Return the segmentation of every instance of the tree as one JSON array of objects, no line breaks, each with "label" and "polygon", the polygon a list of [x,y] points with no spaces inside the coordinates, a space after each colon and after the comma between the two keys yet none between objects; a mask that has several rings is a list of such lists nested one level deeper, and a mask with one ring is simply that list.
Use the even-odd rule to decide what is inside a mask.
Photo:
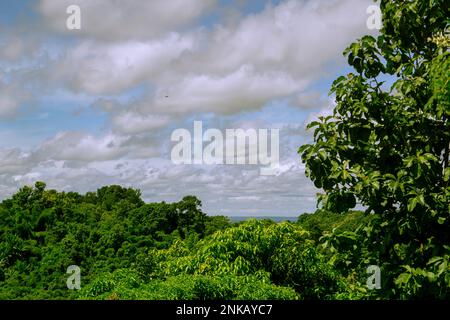
[{"label": "tree", "polygon": [[325,256],[320,253],[313,240],[309,239],[309,233],[298,225],[287,222],[278,224],[272,221],[258,221],[253,219],[236,226],[225,229],[199,241],[192,246],[188,241],[177,241],[170,248],[163,250],[150,250],[148,254],[140,256],[137,262],[137,267],[141,274],[145,274],[154,279],[165,279],[172,276],[189,275],[197,275],[215,277],[219,279],[229,276],[243,277],[248,276],[258,276],[266,281],[278,286],[292,288],[304,299],[331,299],[338,293],[352,294],[352,292],[343,278],[328,264]]},{"label": "tree", "polygon": [[117,186],[107,186],[83,195],[73,192],[59,192],[55,190],[47,190],[44,182],[36,182],[34,186],[25,186],[10,198],[0,202],[0,299],[26,299],[71,298],[75,293],[67,289],[66,284],[67,277],[66,270],[69,265],[78,265],[83,271],[83,282],[88,283],[97,274],[123,268],[129,268],[140,254],[147,252],[149,248],[167,248],[175,241],[186,237],[190,241],[195,242],[202,238],[205,233],[207,217],[201,210],[201,201],[191,195],[176,203],[157,203],[145,204],[141,199],[139,190]]},{"label": "tree", "polygon": [[[302,146],[299,151],[306,166],[306,172],[318,188],[322,188],[325,192],[317,201],[325,209],[337,212],[345,212],[358,202],[367,208],[366,213],[376,215],[365,232],[368,236],[362,237],[370,255],[366,260],[381,266],[383,274],[383,296],[404,298],[421,297],[448,297],[450,282],[449,258],[450,248],[450,179],[449,156],[450,132],[450,70],[449,35],[450,15],[449,2],[445,0],[424,1],[420,0],[382,0],[380,5],[383,15],[383,26],[378,37],[365,36],[349,46],[344,53],[355,72],[338,78],[333,84],[331,91],[336,97],[336,106],[332,115],[311,123],[307,128],[314,128],[314,143]],[[392,79],[394,84],[390,85],[385,79]]]},{"label": "tree", "polygon": [[341,233],[347,231],[354,231],[361,225],[367,224],[370,217],[364,215],[364,213],[360,211],[353,211],[343,214],[322,210],[318,210],[313,214],[304,213],[300,215],[297,221],[298,224],[305,229],[310,232],[312,239],[318,241],[323,236],[324,232],[330,232],[336,229],[336,233]]}]

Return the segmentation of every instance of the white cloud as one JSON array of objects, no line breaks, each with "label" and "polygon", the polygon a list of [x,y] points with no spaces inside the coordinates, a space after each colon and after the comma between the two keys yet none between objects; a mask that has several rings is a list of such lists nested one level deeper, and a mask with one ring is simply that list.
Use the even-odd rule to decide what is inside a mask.
[{"label": "white cloud", "polygon": [[88,162],[93,161],[99,161],[119,158],[127,154],[127,148],[122,146],[124,138],[108,134],[98,138],[78,132],[64,132],[58,134],[53,138],[43,143],[36,154],[39,155],[40,159],[48,159],[61,160],[84,161]]},{"label": "white cloud", "polygon": [[207,75],[198,75],[186,78],[182,81],[170,87],[165,88],[164,91],[167,92],[168,98],[161,98],[155,101],[155,109],[170,113],[186,113],[203,111],[229,114],[262,107],[266,102],[276,98],[282,97],[293,93],[305,85],[301,81],[297,81],[288,74],[280,72],[259,72],[250,66],[244,65],[234,72],[222,77]]},{"label": "white cloud", "polygon": [[72,50],[69,50],[62,60],[58,61],[49,71],[49,76],[57,81],[62,81],[75,91],[81,91],[90,94],[98,94],[119,93],[143,82],[150,82],[155,80],[169,69],[174,60],[178,58],[186,51],[192,50],[194,43],[194,35],[182,36],[176,33],[172,33],[161,40],[144,42],[129,41],[117,43],[100,43],[92,41],[83,42]]},{"label": "white cloud", "polygon": [[274,70],[305,78],[317,76],[313,73],[322,72],[323,65],[337,60],[344,49],[354,38],[367,32],[365,20],[365,11],[370,0],[331,0],[297,1],[290,0],[275,6],[268,6],[263,12],[247,16],[238,23],[216,27],[209,37],[207,44],[194,60],[196,70],[224,74],[232,72],[243,65],[252,65],[257,70]]},{"label": "white cloud", "polygon": [[[365,21],[365,9],[370,1],[352,0],[318,0],[314,1],[288,1],[275,6],[268,6],[262,13],[246,16],[238,24],[217,26],[209,31],[201,29],[182,33],[172,33],[150,40],[122,40],[118,35],[113,42],[84,41],[68,52],[50,71],[56,83],[63,82],[74,90],[95,94],[116,94],[143,84],[155,90],[158,94],[148,100],[147,112],[167,112],[179,114],[208,111],[223,113],[231,113],[258,108],[273,99],[302,92],[315,80],[319,79],[333,63],[340,60],[341,52],[350,41],[367,32]],[[95,6],[90,11],[100,10]],[[171,99],[165,99],[168,94]]]},{"label": "white cloud", "polygon": [[31,169],[29,161],[29,154],[24,152],[17,148],[12,149],[0,149],[0,175],[7,174],[17,174],[25,172]]},{"label": "white cloud", "polygon": [[123,112],[112,117],[112,121],[113,129],[121,133],[126,134],[136,134],[154,131],[155,129],[159,129],[169,124],[171,119],[169,117],[161,115],[144,115],[137,113],[128,111],[130,112]]}]

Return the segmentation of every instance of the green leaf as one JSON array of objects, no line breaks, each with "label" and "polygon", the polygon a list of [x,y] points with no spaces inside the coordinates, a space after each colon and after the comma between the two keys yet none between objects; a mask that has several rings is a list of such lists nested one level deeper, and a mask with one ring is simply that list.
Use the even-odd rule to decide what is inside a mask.
[{"label": "green leaf", "polygon": [[407,208],[409,212],[413,212],[416,207],[417,203],[417,199],[416,197],[414,198],[409,199]]},{"label": "green leaf", "polygon": [[445,169],[444,177],[444,181],[448,182],[450,179],[450,167]]}]

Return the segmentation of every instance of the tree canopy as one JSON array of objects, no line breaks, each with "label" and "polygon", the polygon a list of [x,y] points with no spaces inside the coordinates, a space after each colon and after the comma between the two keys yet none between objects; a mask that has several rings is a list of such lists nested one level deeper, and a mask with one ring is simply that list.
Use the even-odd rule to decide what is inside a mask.
[{"label": "tree canopy", "polygon": [[314,129],[314,143],[302,146],[299,151],[306,166],[307,174],[318,188],[322,188],[325,192],[319,199],[319,204],[328,210],[335,212],[345,212],[360,203],[367,209],[365,213],[375,215],[367,229],[361,230],[361,243],[367,250],[367,256],[359,260],[382,266],[383,274],[382,297],[444,297],[450,285],[449,255],[450,251],[450,179],[449,156],[450,134],[450,68],[449,35],[450,15],[449,2],[444,0],[426,1],[382,0],[381,5],[383,16],[383,27],[377,37],[366,36],[351,44],[345,51],[350,66],[354,68],[354,73],[339,77],[333,84],[331,92],[335,96],[336,106],[332,115],[311,123],[308,127]]}]

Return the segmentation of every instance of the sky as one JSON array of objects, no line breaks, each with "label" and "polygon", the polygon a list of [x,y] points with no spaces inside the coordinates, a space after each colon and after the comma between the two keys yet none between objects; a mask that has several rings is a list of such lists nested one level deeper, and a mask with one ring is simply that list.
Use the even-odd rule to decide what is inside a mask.
[{"label": "sky", "polygon": [[[349,44],[364,35],[374,33],[366,27],[371,0],[161,0],[95,0],[5,0],[0,2],[0,199],[8,198],[20,187],[44,180],[49,188],[85,193],[106,185],[116,184],[140,189],[146,202],[177,201],[187,195],[196,195],[203,203],[203,210],[210,215],[294,216],[315,210],[317,190],[305,175],[305,169],[297,152],[299,145],[312,142],[312,133],[306,130],[306,124],[321,115],[331,114],[334,102],[328,93],[334,79],[349,72],[343,52]],[[195,121],[202,121],[204,129],[214,128],[225,132],[226,128],[261,129],[280,129],[280,167],[275,175],[261,176],[259,165],[176,165],[171,159],[171,135],[176,129],[185,128],[192,132]],[[65,9],[76,4],[81,10],[81,29],[69,30],[65,23],[70,16]]]}]

